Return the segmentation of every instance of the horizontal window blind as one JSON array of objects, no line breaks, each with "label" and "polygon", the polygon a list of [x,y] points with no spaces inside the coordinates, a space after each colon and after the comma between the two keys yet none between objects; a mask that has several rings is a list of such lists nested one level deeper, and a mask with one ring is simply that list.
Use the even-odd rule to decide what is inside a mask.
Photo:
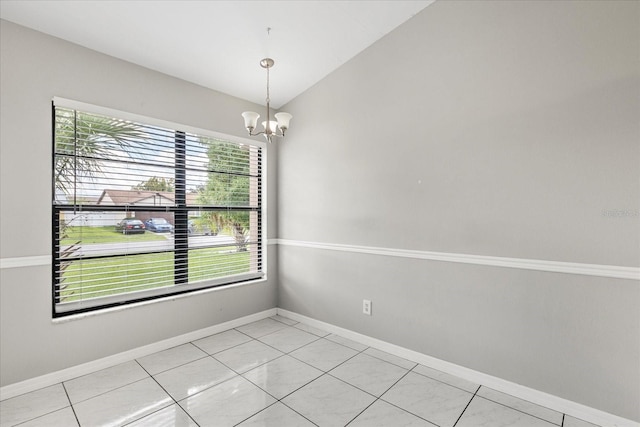
[{"label": "horizontal window blind", "polygon": [[91,310],[210,287],[256,279],[263,277],[262,228],[262,147],[103,115],[53,105],[54,159],[53,176],[53,315],[58,316]]}]

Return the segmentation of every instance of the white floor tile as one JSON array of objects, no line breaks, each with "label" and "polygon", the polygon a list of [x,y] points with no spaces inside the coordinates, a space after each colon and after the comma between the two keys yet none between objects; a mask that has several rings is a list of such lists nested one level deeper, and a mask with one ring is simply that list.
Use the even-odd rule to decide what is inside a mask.
[{"label": "white floor tile", "polygon": [[579,419],[566,415],[565,414],[563,425],[563,427],[598,427],[598,426]]},{"label": "white floor tile", "polygon": [[427,377],[410,372],[381,397],[382,399],[442,427],[451,427],[462,413],[473,395],[464,391]]},{"label": "white floor tile", "polygon": [[404,427],[527,427],[599,427],[549,409],[359,343],[280,316],[265,319],[128,362],[0,402],[0,427],[81,427],[114,426],[146,427],[263,426],[291,427],[328,426],[369,427],[383,426]]},{"label": "white floor tile", "polygon": [[244,378],[238,376],[179,402],[182,408],[202,427],[212,426],[217,427],[233,426],[250,417],[274,403],[275,399]]},{"label": "white floor tile", "polygon": [[254,338],[258,338],[260,337],[279,330],[288,327],[286,324],[277,321],[269,318],[267,318],[259,321],[253,322],[243,326],[236,328],[239,331]]},{"label": "white floor tile", "polygon": [[314,427],[315,425],[294,411],[282,404],[278,402],[250,418],[237,427]]},{"label": "white floor tile", "polygon": [[84,401],[74,405],[75,411],[81,426],[122,426],[171,405],[173,401],[167,393],[152,379],[148,378]]},{"label": "white floor tile", "polygon": [[418,417],[379,399],[357,417],[354,421],[349,424],[349,427],[387,427],[391,426],[396,427],[434,427],[434,425]]},{"label": "white floor tile", "polygon": [[557,425],[561,425],[563,417],[561,413],[549,409],[532,403],[491,389],[486,387],[481,387],[477,394],[481,396],[485,398],[539,418],[546,420]]},{"label": "white floor tile", "polygon": [[350,359],[329,372],[329,374],[378,397],[386,391],[408,372],[408,370],[366,354],[361,353]]},{"label": "white floor tile", "polygon": [[297,324],[293,326],[306,332],[307,332],[311,333],[320,337],[325,337],[329,335],[330,333],[326,331],[313,327],[303,323],[297,323]]},{"label": "white floor tile", "polygon": [[283,353],[258,341],[254,340],[219,353],[215,354],[214,357],[221,362],[238,373],[242,373],[268,362],[281,356]]},{"label": "white floor tile", "polygon": [[293,320],[283,316],[277,315],[269,317],[272,319],[278,321],[287,325],[292,326],[298,323],[297,321]]},{"label": "white floor tile", "polygon": [[382,351],[371,347],[365,350],[364,353],[377,358],[388,362],[409,370],[415,367],[417,363],[408,360],[388,353]]},{"label": "white floor tile", "polygon": [[448,374],[444,372],[421,365],[417,365],[412,371],[429,377],[461,389],[469,392],[474,393],[478,390],[479,385],[477,384],[452,375]]},{"label": "white floor tile", "polygon": [[74,413],[71,407],[67,407],[65,408],[48,414],[19,425],[19,427],[79,427]]},{"label": "white floor tile", "polygon": [[344,426],[374,401],[375,397],[326,374],[306,386],[283,399],[283,403],[313,422],[321,426]]},{"label": "white floor tile", "polygon": [[189,417],[179,405],[175,404],[166,408],[146,416],[132,423],[127,425],[127,427],[198,427],[196,423]]},{"label": "white floor tile", "polygon": [[64,382],[64,386],[72,403],[77,403],[143,379],[150,376],[136,361],[130,361]]},{"label": "white floor tile", "polygon": [[288,327],[269,334],[268,334],[259,338],[260,341],[285,353],[288,353],[319,339],[317,336],[292,327]]},{"label": "white floor tile", "polygon": [[214,354],[228,349],[238,345],[252,340],[252,338],[236,330],[230,330],[192,342],[193,344],[209,354]]},{"label": "white floor tile", "polygon": [[161,373],[154,376],[155,380],[177,401],[195,394],[238,375],[235,372],[225,366],[220,362],[211,357],[206,357]]},{"label": "white floor tile", "polygon": [[351,348],[359,352],[364,350],[368,347],[365,345],[341,336],[334,334],[330,334],[325,338],[337,343]]},{"label": "white floor tile", "polygon": [[543,420],[481,397],[475,396],[456,425],[456,427],[475,427],[479,426],[486,427],[507,427],[511,426],[526,427],[553,427],[553,424]]},{"label": "white floor tile", "polygon": [[290,355],[313,366],[326,372],[334,368],[359,353],[350,348],[325,339],[321,339],[294,351]]},{"label": "white floor tile", "polygon": [[71,405],[62,384],[55,384],[55,385],[1,401],[0,404],[0,426],[5,427],[12,426],[56,411]]},{"label": "white floor tile", "polygon": [[190,343],[185,344],[140,358],[138,361],[142,366],[146,370],[152,375],[159,373],[207,356],[207,354],[192,344]]},{"label": "white floor tile", "polygon": [[249,371],[242,375],[243,376],[276,398],[280,399],[308,383],[323,374],[323,372],[308,365],[289,356],[285,355]]}]

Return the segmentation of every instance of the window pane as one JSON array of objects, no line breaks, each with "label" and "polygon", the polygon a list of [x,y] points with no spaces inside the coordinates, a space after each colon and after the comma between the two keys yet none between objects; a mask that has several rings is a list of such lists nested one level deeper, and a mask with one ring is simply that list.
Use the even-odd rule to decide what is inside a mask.
[{"label": "window pane", "polygon": [[[64,109],[56,108],[56,122],[54,172],[54,179],[56,186],[56,202],[64,204],[120,204],[118,198],[136,199],[133,194],[118,194],[119,191],[141,190],[148,191],[173,192],[174,167],[175,163],[174,144],[174,131],[122,120]],[[139,204],[153,204],[147,193],[137,198]]]},{"label": "window pane", "polygon": [[61,211],[57,238],[59,243],[59,250],[69,258],[121,255],[134,253],[168,251],[173,250],[172,235],[174,219],[172,213],[139,211],[135,212],[115,211]]},{"label": "window pane", "polygon": [[259,240],[260,232],[258,225],[258,213],[245,211],[230,211],[190,211],[189,216],[189,266],[190,280],[200,280],[219,277],[226,274],[253,273],[260,271],[261,267],[259,256],[260,244]]},{"label": "window pane", "polygon": [[189,260],[189,281],[191,282],[250,272],[250,268],[249,251],[239,252],[234,245],[223,247],[208,248],[191,250]]},{"label": "window pane", "polygon": [[85,260],[81,259],[73,261],[62,261],[59,266],[60,278],[60,285],[56,295],[60,303],[77,301],[117,294],[127,293],[173,285],[174,275],[172,259],[173,253],[159,253],[155,254],[120,256]]},{"label": "window pane", "polygon": [[247,206],[258,207],[258,191],[261,162],[258,148],[245,145],[240,145],[208,138],[201,138],[197,140],[189,139],[187,149],[187,168],[186,181],[188,203],[193,205],[214,206],[230,206],[234,207]]},{"label": "window pane", "polygon": [[53,229],[54,241],[53,267],[54,313],[66,313],[103,307],[208,287],[262,278],[261,181],[263,172],[261,148],[149,125],[61,108],[55,108],[54,163]]}]

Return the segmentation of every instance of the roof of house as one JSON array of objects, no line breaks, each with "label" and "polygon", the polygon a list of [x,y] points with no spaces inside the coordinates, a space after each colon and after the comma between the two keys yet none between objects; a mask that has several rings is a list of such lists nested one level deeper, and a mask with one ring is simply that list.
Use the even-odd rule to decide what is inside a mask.
[{"label": "roof of house", "polygon": [[159,196],[170,201],[174,202],[174,193],[170,192],[139,190],[127,190],[105,189],[98,200],[97,204],[101,204],[106,196],[108,196],[114,204],[119,205],[135,204],[143,200]]},{"label": "roof of house", "polygon": [[[96,204],[102,204],[105,197],[108,195],[112,202],[117,205],[132,205],[144,200],[159,196],[174,203],[175,199],[175,192],[140,190],[104,189]],[[195,204],[198,194],[187,193],[186,197],[189,204]]]}]

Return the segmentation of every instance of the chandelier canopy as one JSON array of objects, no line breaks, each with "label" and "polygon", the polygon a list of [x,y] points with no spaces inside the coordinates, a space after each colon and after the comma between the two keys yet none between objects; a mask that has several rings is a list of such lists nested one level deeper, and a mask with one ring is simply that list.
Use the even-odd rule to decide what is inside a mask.
[{"label": "chandelier canopy", "polygon": [[260,116],[257,112],[246,111],[241,114],[244,119],[245,126],[250,136],[254,136],[263,134],[270,144],[274,137],[284,137],[286,131],[289,127],[289,123],[292,117],[290,113],[282,112],[276,113],[274,116],[275,120],[271,120],[270,109],[270,103],[269,70],[275,63],[273,59],[269,58],[265,58],[260,61],[261,67],[265,69],[267,73],[266,98],[266,120],[261,123],[264,130],[259,132],[254,132],[257,126],[257,122]]}]

